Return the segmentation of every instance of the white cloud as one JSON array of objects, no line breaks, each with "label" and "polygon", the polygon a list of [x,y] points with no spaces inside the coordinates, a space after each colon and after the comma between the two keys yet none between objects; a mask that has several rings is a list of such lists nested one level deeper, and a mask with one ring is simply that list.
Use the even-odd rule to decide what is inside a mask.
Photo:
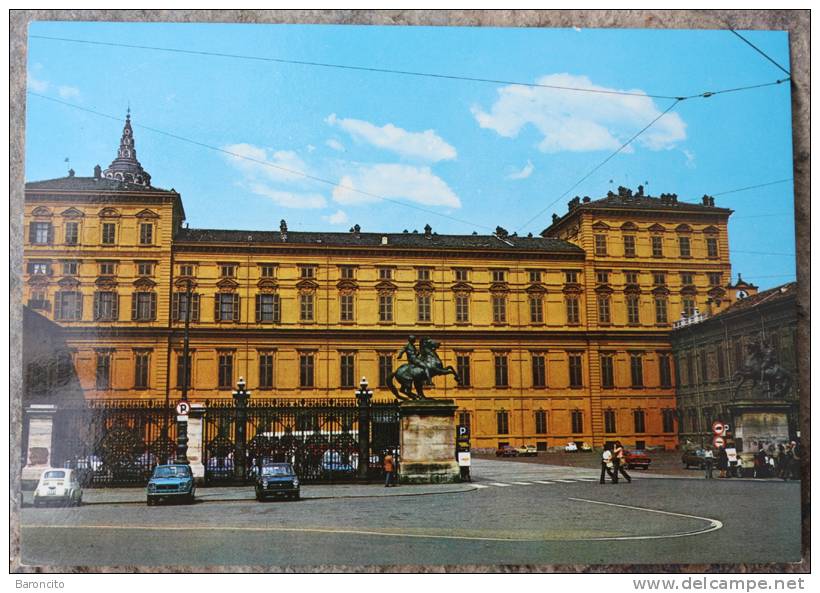
[{"label": "white cloud", "polygon": [[321,194],[278,190],[262,183],[251,183],[248,188],[255,194],[271,199],[276,204],[282,207],[289,208],[304,208],[311,209],[322,208],[327,205],[326,199]]},{"label": "white cloud", "polygon": [[[486,111],[475,105],[471,111],[481,127],[495,131],[501,136],[515,138],[526,126],[531,125],[544,136],[537,147],[543,152],[552,153],[564,151],[579,152],[617,149],[622,144],[661,113],[651,98],[644,95],[642,90],[628,90],[639,95],[614,95],[512,85],[499,88],[497,101]],[[652,150],[668,149],[686,138],[686,125],[678,114],[671,112],[660,119],[635,141]],[[608,91],[619,90],[593,84],[588,77],[565,74],[545,75],[536,81],[540,84]]]},{"label": "white cloud", "polygon": [[687,149],[681,150],[686,158],[685,167],[692,169],[696,167],[696,157],[695,153]]},{"label": "white cloud", "polygon": [[355,173],[343,177],[333,192],[333,199],[340,204],[358,204],[378,202],[379,198],[366,195],[351,190],[351,188],[384,197],[396,199],[402,199],[429,206],[444,206],[454,208],[461,208],[461,201],[444,180],[432,173],[429,167],[418,167],[399,164],[377,164],[365,166]]},{"label": "white cloud", "polygon": [[328,139],[325,144],[334,150],[342,152],[345,151],[344,145],[339,141],[335,139]]},{"label": "white cloud", "polygon": [[283,150],[275,151],[245,143],[222,146],[222,149],[232,154],[227,155],[228,162],[241,171],[250,176],[277,182],[291,182],[304,179],[308,171],[307,165],[295,152]]},{"label": "white cloud", "polygon": [[339,127],[348,133],[355,139],[383,149],[391,151],[405,157],[414,158],[432,162],[455,159],[457,155],[456,149],[440,137],[434,130],[430,129],[420,132],[411,132],[390,123],[380,127],[363,120],[345,118],[339,119],[335,114],[331,114],[326,120],[328,124]]},{"label": "white cloud", "polygon": [[328,223],[338,225],[348,223],[349,219],[346,213],[341,210],[337,210],[336,212],[330,215],[322,216],[322,219],[328,222]]},{"label": "white cloud", "polygon": [[32,90],[36,92],[43,93],[47,91],[50,85],[48,81],[38,79],[29,71],[27,78],[28,87]]},{"label": "white cloud", "polygon": [[60,97],[66,99],[79,97],[80,93],[79,89],[75,87],[71,86],[63,85],[58,87],[58,93]]},{"label": "white cloud", "polygon": [[529,178],[534,170],[534,166],[532,162],[528,160],[526,165],[519,171],[509,174],[506,178],[514,180]]}]

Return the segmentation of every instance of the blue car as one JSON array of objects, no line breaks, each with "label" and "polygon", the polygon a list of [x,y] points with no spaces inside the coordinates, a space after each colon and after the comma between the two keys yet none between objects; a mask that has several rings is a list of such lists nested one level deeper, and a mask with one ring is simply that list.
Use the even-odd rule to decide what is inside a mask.
[{"label": "blue car", "polygon": [[189,466],[182,464],[170,464],[168,465],[157,465],[149,481],[147,489],[147,503],[150,507],[162,499],[174,499],[193,504],[195,496],[195,488],[193,475]]}]

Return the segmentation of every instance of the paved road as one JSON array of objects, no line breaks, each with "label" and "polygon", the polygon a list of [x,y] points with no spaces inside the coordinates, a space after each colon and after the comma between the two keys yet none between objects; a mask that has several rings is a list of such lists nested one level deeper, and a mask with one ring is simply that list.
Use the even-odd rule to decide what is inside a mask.
[{"label": "paved road", "polygon": [[626,563],[785,562],[799,559],[799,485],[794,483],[730,480],[635,479],[632,484],[599,485],[594,470],[540,466],[535,473],[530,465],[491,461],[474,466],[474,488],[469,491],[419,496],[349,498],[260,503],[249,501],[203,502],[190,506],[149,507],[131,504],[101,504],[72,509],[23,509],[23,561],[27,564],[92,565],[274,565],[419,564]]}]

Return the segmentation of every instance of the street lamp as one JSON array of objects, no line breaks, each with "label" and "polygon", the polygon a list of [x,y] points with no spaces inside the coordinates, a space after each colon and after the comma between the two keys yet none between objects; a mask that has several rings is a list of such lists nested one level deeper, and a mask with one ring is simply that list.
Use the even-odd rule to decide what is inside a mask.
[{"label": "street lamp", "polygon": [[236,413],[235,420],[234,475],[235,480],[240,481],[244,481],[246,473],[246,433],[247,403],[251,393],[246,390],[246,383],[244,377],[239,377],[237,384],[237,390],[232,393]]},{"label": "street lamp", "polygon": [[[187,403],[190,377],[189,358],[189,332],[191,311],[192,291],[193,287],[191,279],[186,279],[185,308],[183,347],[183,363],[182,368],[183,376],[181,397],[181,401]],[[187,430],[187,415],[177,415],[177,450],[176,463],[183,464],[190,464],[187,456],[187,445],[188,441]]]},{"label": "street lamp", "polygon": [[359,410],[358,427],[358,464],[357,477],[362,480],[367,480],[368,476],[370,449],[370,400],[374,392],[368,390],[368,383],[366,377],[362,377],[359,388],[355,393]]}]

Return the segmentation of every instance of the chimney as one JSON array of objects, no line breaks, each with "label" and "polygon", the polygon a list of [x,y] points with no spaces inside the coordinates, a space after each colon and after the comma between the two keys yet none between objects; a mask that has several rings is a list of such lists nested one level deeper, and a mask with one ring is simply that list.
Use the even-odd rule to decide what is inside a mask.
[{"label": "chimney", "polygon": [[72,167],[68,172],[68,177],[72,178],[73,177],[75,176],[75,172]]},{"label": "chimney", "polygon": [[361,235],[360,234],[361,228],[359,224],[355,224],[353,228],[354,233],[357,238]]},{"label": "chimney", "polygon": [[288,237],[287,232],[288,231],[286,222],[283,218],[280,222],[280,238],[282,242],[286,242]]},{"label": "chimney", "polygon": [[96,179],[100,179],[101,177],[102,172],[101,168],[99,164],[97,164],[94,168],[94,178]]},{"label": "chimney", "polygon": [[430,238],[432,233],[432,227],[428,224],[426,224],[424,228],[424,234],[426,238]]},{"label": "chimney", "polygon": [[709,206],[709,196],[705,194],[704,195],[702,198],[702,204],[706,206]]}]

